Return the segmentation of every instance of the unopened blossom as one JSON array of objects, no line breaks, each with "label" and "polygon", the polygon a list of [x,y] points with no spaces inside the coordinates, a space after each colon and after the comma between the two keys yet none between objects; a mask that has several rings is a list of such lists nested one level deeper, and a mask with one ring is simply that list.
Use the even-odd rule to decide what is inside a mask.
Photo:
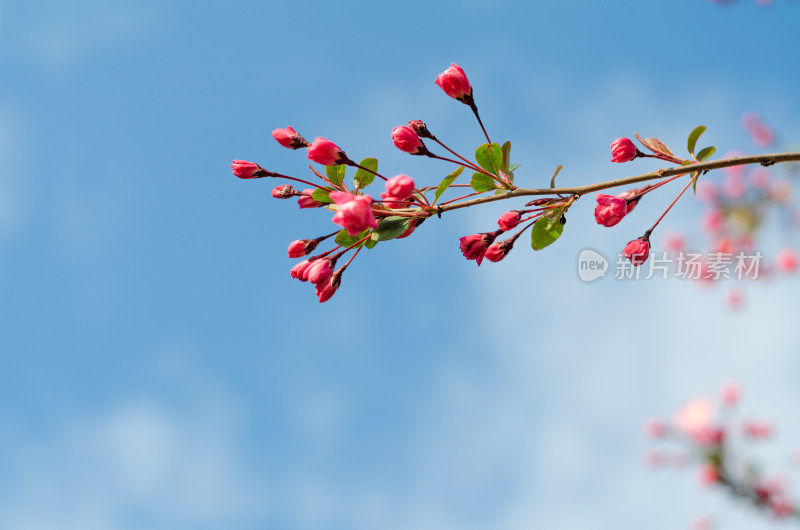
[{"label": "unopened blossom", "polygon": [[666,432],[666,426],[663,420],[656,418],[650,418],[645,421],[643,428],[644,431],[647,436],[654,439],[663,437]]},{"label": "unopened blossom", "polygon": [[393,129],[391,135],[394,145],[399,149],[413,155],[420,155],[425,154],[427,150],[418,135],[409,126],[398,126]]},{"label": "unopened blossom", "polygon": [[288,257],[292,258],[296,258],[304,256],[310,253],[317,247],[318,243],[317,239],[305,239],[293,241],[288,248]]},{"label": "unopened blossom", "polygon": [[287,199],[293,197],[296,193],[294,189],[291,185],[281,185],[276,187],[272,190],[271,195],[273,198],[282,199]]},{"label": "unopened blossom", "polygon": [[714,182],[706,180],[702,180],[697,184],[695,196],[698,200],[707,201],[713,200],[717,195],[717,188]]},{"label": "unopened blossom", "polygon": [[511,238],[503,241],[494,243],[489,246],[484,256],[488,261],[497,262],[505,258],[513,247],[514,242]]},{"label": "unopened blossom", "polygon": [[614,141],[610,146],[612,154],[611,162],[621,163],[628,162],[636,158],[638,151],[635,145],[629,138],[621,137]]},{"label": "unopened blossom", "polygon": [[313,189],[304,189],[301,194],[301,196],[298,200],[298,204],[301,209],[308,208],[316,208],[324,206],[324,203],[319,202],[315,200],[312,196]]},{"label": "unopened blossom", "polygon": [[514,228],[518,225],[521,219],[521,211],[513,210],[508,212],[503,213],[499,218],[497,222],[501,230],[506,231],[512,230]]},{"label": "unopened blossom", "polygon": [[622,256],[630,260],[633,266],[639,266],[646,262],[649,255],[650,245],[648,236],[644,236],[631,241],[624,247]]},{"label": "unopened blossom", "polygon": [[292,277],[304,282],[308,281],[308,270],[312,263],[310,260],[303,260],[291,268],[290,273]]},{"label": "unopened blossom", "polygon": [[723,387],[721,392],[721,396],[722,402],[726,405],[731,407],[736,406],[739,402],[741,395],[741,388],[739,384],[734,382],[727,382]]},{"label": "unopened blossom", "polygon": [[428,129],[426,124],[421,120],[412,120],[408,122],[408,127],[414,132],[421,138],[433,138],[433,136]]},{"label": "unopened blossom", "polygon": [[597,205],[594,211],[594,216],[597,223],[603,226],[610,227],[615,226],[624,218],[627,213],[627,200],[617,197],[598,193],[596,197]]},{"label": "unopened blossom", "polygon": [[617,198],[626,200],[627,210],[628,214],[632,212],[637,204],[642,197],[638,192],[642,190],[642,188],[634,190],[628,190],[621,193],[617,195]]},{"label": "unopened blossom", "polygon": [[497,236],[497,232],[489,232],[469,235],[460,238],[460,249],[464,257],[470,260],[474,260],[480,265],[489,247]]},{"label": "unopened blossom", "polygon": [[707,516],[698,516],[692,521],[691,526],[691,530],[713,530],[713,522],[711,518]]},{"label": "unopened blossom", "polygon": [[742,290],[736,287],[730,287],[725,293],[725,302],[728,307],[733,310],[736,310],[740,309],[744,302],[744,294]]},{"label": "unopened blossom", "polygon": [[697,475],[697,479],[700,484],[704,486],[711,486],[719,481],[719,474],[718,470],[714,465],[710,464],[702,464],[698,470]]},{"label": "unopened blossom", "polygon": [[327,282],[333,273],[332,260],[327,258],[319,258],[312,261],[307,271],[307,278],[309,282],[316,284]]},{"label": "unopened blossom", "polygon": [[725,220],[725,216],[721,209],[714,208],[714,209],[706,211],[702,216],[700,222],[700,226],[702,230],[710,234],[714,234],[720,231]]},{"label": "unopened blossom", "polygon": [[329,195],[331,199],[337,206],[337,211],[332,220],[334,223],[346,228],[349,235],[353,236],[358,234],[368,228],[377,228],[377,223],[371,205],[373,201],[372,197],[365,195],[355,195],[350,193],[337,191],[331,191]]},{"label": "unopened blossom", "polygon": [[798,252],[792,248],[786,247],[777,252],[774,259],[775,267],[782,272],[794,272],[797,270],[799,261]]},{"label": "unopened blossom", "polygon": [[322,165],[327,166],[343,163],[347,158],[343,151],[335,144],[329,140],[318,136],[307,148],[307,158]]},{"label": "unopened blossom", "polygon": [[384,206],[391,209],[395,209],[406,208],[410,206],[410,201],[399,199],[392,195],[387,192],[382,192],[380,195],[383,205]]},{"label": "unopened blossom", "polygon": [[255,174],[262,168],[257,164],[243,160],[233,160],[230,166],[235,176],[244,179],[258,178],[266,175],[259,175]]},{"label": "unopened blossom", "polygon": [[679,233],[674,232],[666,234],[662,241],[662,245],[667,251],[672,252],[679,252],[684,249],[686,243],[683,235]]},{"label": "unopened blossom", "polygon": [[675,427],[690,435],[693,435],[698,432],[709,428],[713,415],[713,407],[711,402],[708,398],[702,397],[693,399],[678,411],[675,416],[674,421]]},{"label": "unopened blossom", "polygon": [[285,147],[293,149],[298,149],[309,145],[307,141],[294,130],[290,125],[283,129],[276,129],[272,131],[272,135],[279,144]]},{"label": "unopened blossom", "polygon": [[793,515],[795,512],[795,508],[791,501],[784,499],[777,499],[772,501],[770,505],[771,510],[774,515],[779,518],[784,518]]},{"label": "unopened blossom", "polygon": [[326,302],[328,300],[333,296],[338,289],[341,283],[341,271],[334,273],[328,280],[316,284],[316,294],[320,303]]},{"label": "unopened blossom", "polygon": [[472,88],[467,77],[462,68],[453,62],[449,68],[437,76],[435,83],[449,96],[467,104],[472,95]]},{"label": "unopened blossom", "polygon": [[386,193],[391,196],[399,200],[406,199],[411,196],[415,188],[415,184],[412,178],[404,174],[400,174],[386,180],[385,185]]},{"label": "unopened blossom", "polygon": [[765,439],[771,437],[772,433],[772,425],[768,422],[764,421],[746,420],[743,424],[743,430],[744,434],[753,439]]}]

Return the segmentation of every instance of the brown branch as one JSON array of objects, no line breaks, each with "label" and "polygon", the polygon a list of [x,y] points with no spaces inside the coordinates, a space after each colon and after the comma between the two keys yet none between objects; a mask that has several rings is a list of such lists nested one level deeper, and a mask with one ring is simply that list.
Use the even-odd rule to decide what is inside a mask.
[{"label": "brown branch", "polygon": [[788,152],[784,153],[777,153],[745,156],[716,160],[669,168],[633,176],[583,186],[560,188],[526,189],[518,188],[503,194],[473,199],[461,202],[438,206],[438,212],[442,212],[469,207],[485,203],[525,196],[556,195],[582,195],[588,193],[626,185],[630,185],[656,179],[701,171],[706,171],[741,165],[760,164],[766,166],[787,162],[800,161],[800,152]]}]

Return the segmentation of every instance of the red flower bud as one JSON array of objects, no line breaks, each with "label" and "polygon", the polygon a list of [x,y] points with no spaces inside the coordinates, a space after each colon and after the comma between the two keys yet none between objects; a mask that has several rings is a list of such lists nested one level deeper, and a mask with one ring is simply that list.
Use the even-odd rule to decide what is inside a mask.
[{"label": "red flower bud", "polygon": [[501,230],[506,231],[511,230],[516,227],[519,223],[521,219],[521,215],[519,211],[513,210],[501,215],[498,220],[498,224]]},{"label": "red flower bud", "polygon": [[638,150],[630,139],[624,137],[616,139],[611,145],[612,157],[612,162],[621,163],[627,162],[632,160],[637,157]]},{"label": "red flower bud", "polygon": [[335,144],[329,140],[318,136],[307,148],[307,158],[322,165],[328,166],[343,163],[347,158],[343,151]]},{"label": "red flower bud", "polygon": [[468,79],[462,68],[452,62],[450,67],[442,73],[436,78],[435,83],[449,96],[467,104],[471,98],[473,91]]},{"label": "red flower bud", "polygon": [[358,234],[367,228],[377,228],[377,223],[371,205],[373,201],[372,197],[365,195],[355,195],[350,193],[337,191],[331,191],[329,196],[337,206],[337,210],[332,220],[335,223],[347,229],[348,234],[353,236]]},{"label": "red flower bud", "polygon": [[284,129],[276,129],[272,131],[272,135],[279,144],[287,148],[296,149],[309,146],[308,142],[294,130],[291,126],[288,126]]},{"label": "red flower bud", "polygon": [[303,282],[308,281],[308,271],[311,265],[311,261],[307,260],[303,260],[291,268],[290,272],[290,276]]},{"label": "red flower bud", "polygon": [[421,120],[413,120],[408,122],[408,127],[421,138],[433,138],[433,136],[428,129],[426,124]]},{"label": "red flower bud", "polygon": [[278,199],[287,199],[295,196],[296,192],[291,185],[280,185],[273,189],[271,193],[272,197]]},{"label": "red flower bud", "polygon": [[401,200],[411,196],[415,188],[415,184],[412,178],[405,174],[401,174],[388,179],[385,183],[386,193],[391,196]]},{"label": "red flower bud", "polygon": [[597,223],[603,226],[610,227],[615,226],[624,218],[627,213],[627,204],[626,200],[618,197],[602,194],[596,194],[597,205],[594,212],[594,216]]},{"label": "red flower bud", "polygon": [[316,292],[319,302],[322,303],[330,299],[338,289],[341,283],[341,272],[337,272],[330,277],[325,283],[316,283]]},{"label": "red flower bud", "polygon": [[490,231],[489,233],[482,233],[465,236],[460,238],[460,249],[464,257],[470,260],[476,260],[477,264],[480,265],[489,247],[499,233]]},{"label": "red flower bud", "polygon": [[485,258],[493,262],[501,261],[510,251],[513,247],[514,242],[511,238],[498,243],[494,243],[489,246],[485,254]]},{"label": "red flower bud", "polygon": [[413,155],[422,155],[428,152],[417,134],[408,126],[398,126],[393,129],[391,135],[394,145],[399,149]]},{"label": "red flower bud", "polygon": [[646,235],[629,242],[623,250],[623,257],[628,258],[634,266],[642,265],[647,259],[649,255],[650,244],[649,241],[649,235]]},{"label": "red flower bud", "polygon": [[245,160],[233,160],[231,166],[234,175],[240,178],[244,179],[259,178],[267,175],[255,175],[261,169],[259,165]]},{"label": "red flower bud", "polygon": [[301,257],[307,255],[317,247],[318,243],[317,239],[305,239],[303,240],[296,240],[289,244],[288,251],[288,257],[295,258]]},{"label": "red flower bud", "polygon": [[308,208],[315,208],[324,206],[324,203],[319,202],[314,199],[311,195],[313,191],[312,189],[304,189],[301,195],[302,195],[298,200],[298,204],[301,209]]},{"label": "red flower bud", "polygon": [[327,258],[317,258],[319,259],[312,260],[306,274],[308,281],[315,284],[326,283],[330,278],[333,273],[332,264],[332,260]]}]

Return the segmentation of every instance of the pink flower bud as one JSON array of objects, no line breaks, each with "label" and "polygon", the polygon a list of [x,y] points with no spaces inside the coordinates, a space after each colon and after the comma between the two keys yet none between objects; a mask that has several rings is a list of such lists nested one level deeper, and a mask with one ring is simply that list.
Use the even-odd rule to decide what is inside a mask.
[{"label": "pink flower bud", "polygon": [[328,166],[343,163],[347,158],[343,151],[335,144],[329,140],[318,136],[307,148],[307,158],[322,165]]},{"label": "pink flower bud", "polygon": [[311,283],[318,284],[327,282],[333,273],[332,262],[329,258],[319,258],[312,261],[307,271],[306,277]]},{"label": "pink flower bud", "polygon": [[298,204],[301,209],[308,208],[316,208],[324,206],[324,204],[315,200],[312,196],[313,189],[304,189],[301,195],[302,195],[298,200]]},{"label": "pink flower bud", "polygon": [[492,262],[498,262],[505,258],[512,248],[514,243],[512,239],[508,239],[503,241],[491,244],[486,251],[485,258]]},{"label": "pink flower bud", "polygon": [[489,247],[497,236],[497,232],[490,232],[488,233],[482,233],[465,236],[460,238],[460,249],[464,257],[470,260],[476,260],[477,264],[480,265]]},{"label": "pink flower bud", "polygon": [[730,287],[725,293],[725,302],[728,307],[732,310],[736,310],[740,309],[744,302],[744,294],[742,290],[738,288],[734,287]]},{"label": "pink flower bud", "polygon": [[422,155],[428,152],[419,137],[409,126],[398,126],[393,129],[391,135],[394,145],[399,149],[413,155]]},{"label": "pink flower bud", "polygon": [[776,499],[771,503],[770,507],[773,514],[778,518],[784,518],[793,515],[795,511],[794,505],[786,499]]},{"label": "pink flower bud", "polygon": [[317,247],[318,243],[317,239],[306,239],[302,240],[296,240],[289,244],[288,251],[288,257],[292,258],[296,258],[304,256],[310,253]]},{"label": "pink flower bud", "polygon": [[411,196],[415,188],[415,184],[412,178],[405,174],[401,174],[388,179],[385,183],[386,193],[391,196],[401,200],[405,199]]},{"label": "pink flower bud", "polygon": [[319,302],[322,303],[330,299],[338,289],[341,283],[341,272],[337,272],[330,277],[325,283],[316,283],[316,292]]},{"label": "pink flower bud", "polygon": [[281,185],[274,188],[271,193],[272,197],[278,199],[287,199],[293,197],[296,193],[294,189],[291,185]]},{"label": "pink flower bud", "polygon": [[627,203],[625,199],[617,197],[598,193],[596,197],[597,203],[594,213],[596,222],[602,226],[611,227],[616,225],[624,218],[627,213]]},{"label": "pink flower bud", "polygon": [[498,224],[501,230],[506,231],[512,230],[514,228],[518,225],[521,219],[521,213],[516,210],[512,210],[501,215],[498,220]]},{"label": "pink flower bud", "polygon": [[433,136],[428,129],[426,124],[420,120],[413,120],[408,122],[408,127],[421,138],[433,138]]},{"label": "pink flower bud", "polygon": [[291,268],[290,273],[292,277],[304,282],[308,281],[308,270],[311,265],[311,261],[307,260],[303,260]]},{"label": "pink flower bud", "polygon": [[772,433],[772,427],[769,422],[761,421],[748,420],[743,423],[743,428],[744,434],[753,439],[765,439],[771,437]]},{"label": "pink flower bud", "polygon": [[616,139],[611,145],[612,157],[612,162],[621,163],[628,162],[637,157],[638,150],[633,142],[627,138],[624,137]]},{"label": "pink flower bud", "polygon": [[379,195],[383,201],[383,206],[387,208],[393,209],[406,208],[410,206],[410,202],[405,200],[400,199],[394,196],[387,192],[383,192]]},{"label": "pink flower bud", "polygon": [[691,526],[691,530],[713,530],[713,522],[711,518],[707,516],[697,516],[692,522]]},{"label": "pink flower bud", "polygon": [[234,175],[243,179],[259,178],[267,175],[259,175],[255,174],[262,168],[259,165],[245,160],[233,160],[231,166]]},{"label": "pink flower bud", "polygon": [[452,62],[450,67],[439,75],[436,79],[435,82],[447,95],[464,103],[468,103],[472,95],[472,88],[462,68]]},{"label": "pink flower bud", "polygon": [[629,242],[623,250],[622,256],[629,259],[634,266],[640,266],[646,261],[649,255],[650,244],[648,234]]},{"label": "pink flower bud", "polygon": [[736,406],[740,400],[741,392],[741,388],[737,383],[733,382],[727,382],[723,387],[721,393],[722,402],[726,405],[732,407]]},{"label": "pink flower bud", "polygon": [[284,129],[276,129],[272,131],[272,135],[279,144],[285,147],[293,149],[298,149],[309,145],[307,141],[294,130],[291,126],[288,126]]},{"label": "pink flower bud", "polygon": [[717,469],[714,465],[710,464],[703,464],[698,470],[697,479],[700,484],[704,486],[711,486],[718,482],[719,478],[719,474]]},{"label": "pink flower bud", "polygon": [[337,206],[337,211],[332,220],[334,223],[346,228],[349,235],[354,236],[361,232],[367,228],[377,228],[377,223],[371,205],[373,201],[372,197],[363,195],[354,195],[350,193],[337,191],[332,191],[329,196]]},{"label": "pink flower bud", "polygon": [[656,418],[649,418],[645,423],[643,428],[645,433],[648,437],[656,439],[664,436],[666,432],[666,427],[662,419]]},{"label": "pink flower bud", "polygon": [[798,253],[792,248],[787,247],[780,250],[775,256],[775,265],[777,269],[783,272],[795,272],[798,267]]}]

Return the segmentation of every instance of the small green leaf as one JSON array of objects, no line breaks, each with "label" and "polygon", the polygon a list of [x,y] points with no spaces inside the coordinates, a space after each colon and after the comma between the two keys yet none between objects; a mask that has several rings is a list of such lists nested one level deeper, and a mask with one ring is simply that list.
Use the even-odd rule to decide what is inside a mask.
[{"label": "small green leaf", "polygon": [[333,188],[326,187],[324,188],[318,188],[313,191],[311,195],[314,200],[321,203],[331,203],[333,202],[329,195],[330,191],[333,191]]},{"label": "small green leaf", "polygon": [[460,175],[464,171],[464,166],[459,166],[459,167],[442,180],[436,189],[433,204],[435,204],[440,197],[448,188]]},{"label": "small green leaf", "polygon": [[371,249],[375,247],[378,243],[378,241],[372,238],[370,238],[365,242],[364,246],[369,249]]},{"label": "small green leaf", "polygon": [[339,187],[343,181],[345,175],[345,171],[346,167],[342,164],[326,166],[326,175],[329,180],[334,187]]},{"label": "small green leaf", "polygon": [[553,208],[549,208],[544,211],[542,215],[547,219],[556,220],[560,219],[562,215],[566,212],[567,208],[563,206]]},{"label": "small green leaf", "polygon": [[563,226],[559,219],[550,219],[543,217],[536,221],[532,228],[531,237],[531,245],[534,250],[540,250],[548,246],[557,240],[561,235],[563,231]]},{"label": "small green leaf", "polygon": [[701,125],[692,130],[688,138],[687,143],[687,149],[690,154],[694,156],[694,152],[697,141],[701,135],[706,131],[706,127]]},{"label": "small green leaf", "polygon": [[693,193],[696,194],[696,189],[700,174],[700,172],[695,172],[693,176],[694,179],[693,184]]},{"label": "small green leaf", "polygon": [[392,239],[402,235],[405,231],[409,229],[411,222],[410,218],[398,216],[389,216],[380,221],[377,228],[372,235],[372,239],[376,241],[383,241]]},{"label": "small green leaf", "polygon": [[482,173],[477,173],[477,172],[473,174],[470,184],[471,188],[478,192],[488,191],[496,188],[495,181],[489,176]]},{"label": "small green leaf", "polygon": [[501,168],[503,155],[501,146],[496,143],[484,144],[478,147],[475,153],[476,159],[481,168],[495,175],[498,175]]},{"label": "small green leaf", "polygon": [[501,151],[502,151],[502,155],[501,170],[505,173],[509,173],[510,159],[510,151],[511,145],[510,141],[506,141],[502,146]]},{"label": "small green leaf", "polygon": [[509,167],[509,172],[512,172],[521,167],[521,164],[511,164]]},{"label": "small green leaf", "polygon": [[348,233],[346,229],[342,229],[335,237],[335,242],[339,245],[343,247],[349,247],[354,244],[358,241],[366,236],[370,232],[369,228],[353,236]]},{"label": "small green leaf", "polygon": [[378,166],[378,161],[374,158],[365,158],[360,163],[361,166],[372,171],[367,171],[364,169],[358,168],[353,178],[354,185],[358,189],[363,189],[373,182],[375,176],[373,172],[377,172]]},{"label": "small green leaf", "polygon": [[715,151],[715,147],[710,146],[705,148],[698,153],[696,157],[698,161],[703,162],[709,158],[713,155]]}]

